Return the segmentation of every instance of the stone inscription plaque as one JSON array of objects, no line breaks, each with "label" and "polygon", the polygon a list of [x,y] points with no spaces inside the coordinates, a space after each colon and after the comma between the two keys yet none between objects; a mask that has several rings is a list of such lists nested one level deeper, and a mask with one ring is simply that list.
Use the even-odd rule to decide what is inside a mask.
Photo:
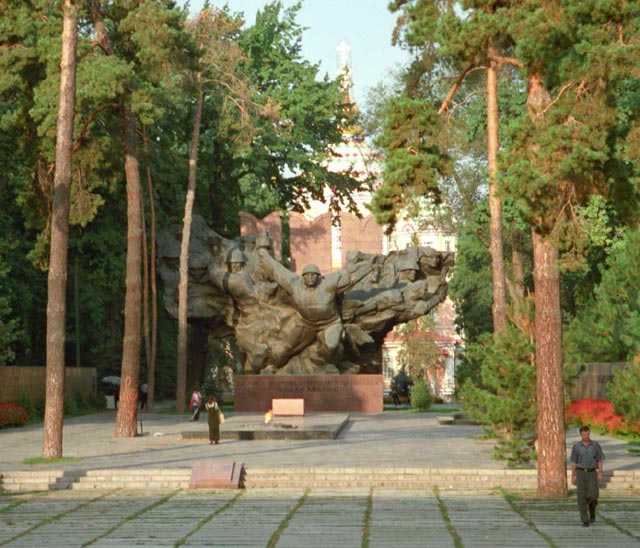
[{"label": "stone inscription plaque", "polygon": [[267,412],[271,407],[273,399],[299,398],[304,400],[304,412],[355,412],[378,413],[383,411],[383,375],[236,375],[234,379],[236,412]]}]

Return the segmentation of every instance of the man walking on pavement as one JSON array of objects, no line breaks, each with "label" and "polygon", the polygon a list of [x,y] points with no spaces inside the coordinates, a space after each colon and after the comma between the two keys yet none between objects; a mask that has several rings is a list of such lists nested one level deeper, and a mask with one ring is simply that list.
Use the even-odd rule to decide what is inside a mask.
[{"label": "man walking on pavement", "polygon": [[590,428],[583,425],[580,429],[581,441],[574,444],[570,458],[572,465],[572,484],[576,486],[578,506],[582,523],[585,528],[595,522],[596,516],[595,510],[598,502],[599,490],[599,484],[603,477],[603,462],[605,458],[603,451],[599,443],[590,439]]}]

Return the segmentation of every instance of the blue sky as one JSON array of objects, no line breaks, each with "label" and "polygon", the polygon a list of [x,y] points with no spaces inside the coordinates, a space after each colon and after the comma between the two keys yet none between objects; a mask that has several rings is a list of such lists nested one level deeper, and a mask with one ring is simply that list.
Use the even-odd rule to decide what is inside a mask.
[{"label": "blue sky", "polygon": [[[391,35],[395,22],[395,16],[387,10],[388,0],[302,0],[302,8],[298,14],[297,22],[308,29],[303,34],[303,56],[312,63],[320,62],[321,74],[327,73],[332,77],[336,76],[337,60],[336,46],[344,39],[351,47],[351,57],[354,99],[362,109],[368,89],[387,78],[406,58],[406,53],[391,44]],[[262,0],[232,0],[222,1],[212,0],[210,4],[221,6],[226,3],[233,12],[244,12],[248,26],[254,23],[256,11],[269,2]],[[188,0],[191,11],[198,11],[203,5],[203,0]],[[282,0],[283,6],[288,7],[296,3],[296,0]]]}]

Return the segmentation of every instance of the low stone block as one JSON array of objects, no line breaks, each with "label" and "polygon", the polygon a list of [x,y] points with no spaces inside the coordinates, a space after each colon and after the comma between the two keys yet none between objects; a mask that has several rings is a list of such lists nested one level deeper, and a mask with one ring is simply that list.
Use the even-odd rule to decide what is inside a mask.
[{"label": "low stone block", "polygon": [[206,461],[198,461],[193,465],[191,478],[189,485],[189,489],[238,489],[240,486],[241,473],[243,464],[228,460],[208,460]]},{"label": "low stone block", "polygon": [[304,398],[297,399],[290,398],[288,399],[272,399],[272,412],[274,416],[304,416]]}]

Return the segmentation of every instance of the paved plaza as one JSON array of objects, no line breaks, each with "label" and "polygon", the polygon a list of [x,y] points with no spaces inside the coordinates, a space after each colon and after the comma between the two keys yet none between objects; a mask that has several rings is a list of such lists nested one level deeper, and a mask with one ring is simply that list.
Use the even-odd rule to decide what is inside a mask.
[{"label": "paved plaza", "polygon": [[[74,470],[116,468],[167,468],[190,467],[198,460],[214,458],[229,459],[242,462],[248,467],[319,467],[344,467],[357,466],[504,469],[506,464],[492,459],[493,442],[482,439],[481,427],[470,425],[443,426],[438,424],[438,413],[386,412],[379,414],[351,413],[347,424],[337,439],[251,441],[223,439],[220,445],[210,446],[206,439],[186,441],[182,438],[183,432],[197,430],[207,433],[206,416],[196,423],[188,422],[188,416],[157,412],[140,412],[138,416],[144,435],[133,438],[114,438],[115,411],[64,420],[63,456],[77,458],[77,462],[37,465],[37,469],[48,468]],[[28,469],[22,460],[42,455],[42,424],[22,428],[0,430],[0,471]],[[593,433],[592,437],[601,443],[606,454],[605,470],[640,470],[640,456],[629,453],[626,442]],[[227,413],[227,422],[222,428],[222,432],[236,422],[262,424],[264,415]],[[572,445],[580,439],[576,428],[568,432],[567,440],[568,454]],[[322,414],[307,414],[303,419],[311,424],[326,420]]]},{"label": "paved plaza", "polygon": [[603,499],[596,523],[588,529],[580,528],[575,501],[570,499],[554,502],[510,498],[505,495],[481,495],[431,492],[371,490],[308,490],[274,490],[141,492],[129,491],[79,493],[72,491],[49,491],[42,494],[0,496],[0,546],[14,548],[154,547],[285,548],[450,548],[549,548],[637,548],[640,544],[639,497]]},{"label": "paved plaza", "polygon": [[[43,548],[165,546],[244,548],[324,548],[499,547],[611,548],[640,546],[640,492],[603,492],[596,523],[587,529],[581,527],[574,495],[554,502],[496,491],[409,490],[377,488],[343,489],[149,490],[107,489],[86,491],[66,490],[0,494],[0,546]],[[377,415],[352,415],[348,425],[336,440],[262,441],[224,440],[216,447],[203,440],[184,441],[182,431],[206,428],[206,422],[188,423],[186,416],[146,412],[140,414],[145,435],[127,439],[114,439],[114,411],[65,421],[64,455],[78,459],[71,462],[35,466],[69,470],[113,468],[180,468],[210,458],[234,459],[250,466],[404,466],[501,469],[504,465],[491,459],[492,445],[481,439],[478,426],[440,426],[434,414],[387,412]],[[19,429],[0,430],[0,472],[29,469],[22,459],[41,455],[42,425]],[[593,435],[606,449],[606,469],[639,470],[640,458],[627,452],[625,443],[610,437]],[[228,420],[259,421],[260,416],[230,416]],[[569,432],[568,446],[578,439],[577,432]]]}]

